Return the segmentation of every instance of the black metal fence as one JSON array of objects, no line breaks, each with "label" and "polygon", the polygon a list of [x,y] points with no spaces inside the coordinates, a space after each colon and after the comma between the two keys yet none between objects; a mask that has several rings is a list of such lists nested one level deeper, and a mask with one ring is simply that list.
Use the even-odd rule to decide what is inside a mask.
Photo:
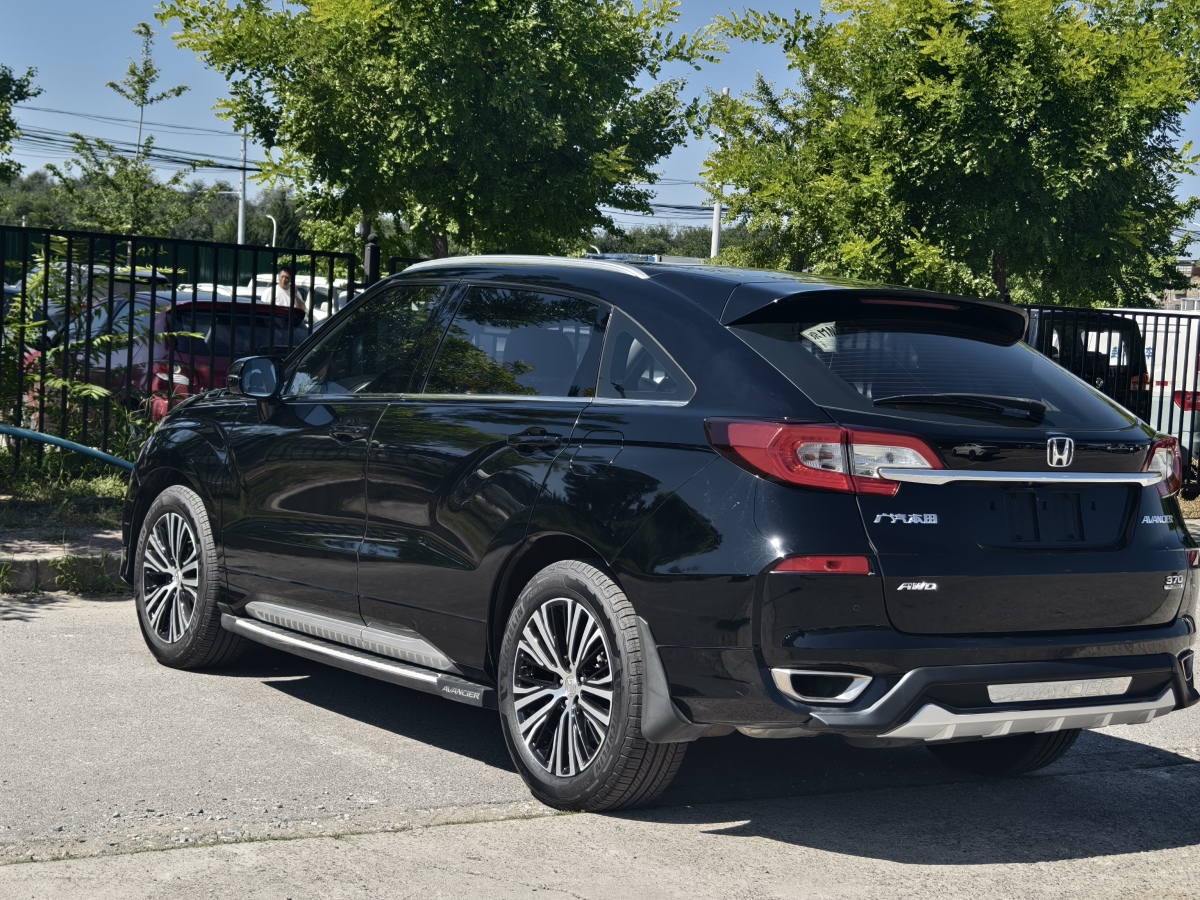
[{"label": "black metal fence", "polygon": [[[130,456],[155,422],[188,396],[222,385],[230,360],[247,354],[288,352],[364,287],[358,258],[349,254],[157,238],[0,226],[0,268],[4,281],[0,339],[0,421],[69,439],[121,456]],[[16,441],[10,446],[19,465],[22,446]],[[43,446],[25,448],[42,458]]]},{"label": "black metal fence", "polygon": [[1200,311],[1173,312],[1154,309],[1082,309],[1054,307],[1029,307],[1030,319],[1026,339],[1032,346],[1141,417],[1160,432],[1177,438],[1184,456],[1184,492],[1194,494],[1200,486],[1200,451],[1196,439],[1200,424],[1197,416],[1200,398]]},{"label": "black metal fence", "polygon": [[[367,239],[362,262],[351,254],[0,226],[0,269],[4,281],[0,339],[0,422],[55,435],[129,458],[156,421],[186,397],[223,385],[229,362],[241,356],[262,353],[286,354],[381,273],[378,240]],[[1185,489],[1191,494],[1200,489],[1197,411],[1200,407],[1200,311],[1171,312],[1148,309],[1079,309],[1031,306],[1027,342],[1165,433],[1177,437],[1183,450]],[[390,256],[385,269],[391,274],[416,260]],[[16,442],[9,444],[19,465],[22,447]],[[42,459],[44,446],[25,448]]]}]

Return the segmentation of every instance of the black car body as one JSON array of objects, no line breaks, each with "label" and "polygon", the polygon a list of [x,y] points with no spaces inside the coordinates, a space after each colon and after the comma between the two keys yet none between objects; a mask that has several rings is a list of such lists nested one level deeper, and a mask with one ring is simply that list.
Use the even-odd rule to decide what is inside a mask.
[{"label": "black car body", "polygon": [[539,798],[564,808],[609,808],[646,801],[669,782],[687,741],[734,730],[764,738],[834,733],[867,745],[925,742],[946,761],[977,772],[1024,772],[1058,758],[1082,728],[1145,721],[1198,700],[1192,676],[1197,550],[1180,517],[1178,450],[1119,406],[1022,343],[1024,311],[983,301],[783,273],[545,258],[475,257],[416,265],[360,296],[281,363],[260,357],[233,365],[228,389],[189,399],[163,422],[136,465],[126,506],[124,572],[135,588],[146,641],[164,663],[192,668],[229,658],[237,635],[467,703],[499,707],[514,760]]}]

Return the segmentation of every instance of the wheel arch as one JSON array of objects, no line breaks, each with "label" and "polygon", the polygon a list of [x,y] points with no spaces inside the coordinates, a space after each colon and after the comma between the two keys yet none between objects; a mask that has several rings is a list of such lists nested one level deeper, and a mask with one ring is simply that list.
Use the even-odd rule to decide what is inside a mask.
[{"label": "wheel arch", "polygon": [[180,485],[189,488],[199,495],[214,525],[219,521],[211,498],[183,469],[172,465],[161,465],[140,475],[137,491],[133,499],[128,518],[128,543],[121,575],[126,582],[132,584],[133,570],[140,531],[151,504],[164,491],[171,486]]},{"label": "wheel arch", "polygon": [[608,560],[590,544],[577,537],[561,533],[548,533],[529,538],[510,555],[495,585],[489,609],[487,661],[492,673],[496,672],[499,653],[508,616],[524,587],[538,571],[556,562],[575,559],[597,561],[609,577],[620,583]]}]

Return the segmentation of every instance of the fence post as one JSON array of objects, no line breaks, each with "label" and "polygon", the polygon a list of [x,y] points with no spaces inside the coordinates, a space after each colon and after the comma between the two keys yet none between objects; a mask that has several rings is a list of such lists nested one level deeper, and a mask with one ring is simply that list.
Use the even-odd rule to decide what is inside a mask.
[{"label": "fence post", "polygon": [[367,236],[363,252],[364,283],[368,288],[380,279],[380,249],[378,236],[373,232]]}]

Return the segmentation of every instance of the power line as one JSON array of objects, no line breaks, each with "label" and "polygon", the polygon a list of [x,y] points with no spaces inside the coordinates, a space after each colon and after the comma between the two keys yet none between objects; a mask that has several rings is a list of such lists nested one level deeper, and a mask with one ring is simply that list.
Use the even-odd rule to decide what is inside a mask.
[{"label": "power line", "polygon": [[[137,119],[68,111],[26,104],[15,104],[16,108],[40,112],[76,117],[121,125],[123,127],[137,127]],[[241,137],[236,132],[172,123],[155,122],[147,120],[143,124],[182,133],[201,133],[236,138]]]},{"label": "power line", "polygon": [[[103,140],[121,155],[132,158],[139,155],[162,168],[169,166],[179,166],[230,171],[261,171],[263,163],[257,162],[243,167],[239,158],[220,155],[201,155],[188,151],[156,146],[147,154],[141,154],[141,150],[135,143],[127,141],[99,139],[83,135],[89,141]],[[57,130],[25,127],[19,137],[15,139],[14,145],[46,151],[60,152],[74,149],[76,138],[70,133]]]}]

